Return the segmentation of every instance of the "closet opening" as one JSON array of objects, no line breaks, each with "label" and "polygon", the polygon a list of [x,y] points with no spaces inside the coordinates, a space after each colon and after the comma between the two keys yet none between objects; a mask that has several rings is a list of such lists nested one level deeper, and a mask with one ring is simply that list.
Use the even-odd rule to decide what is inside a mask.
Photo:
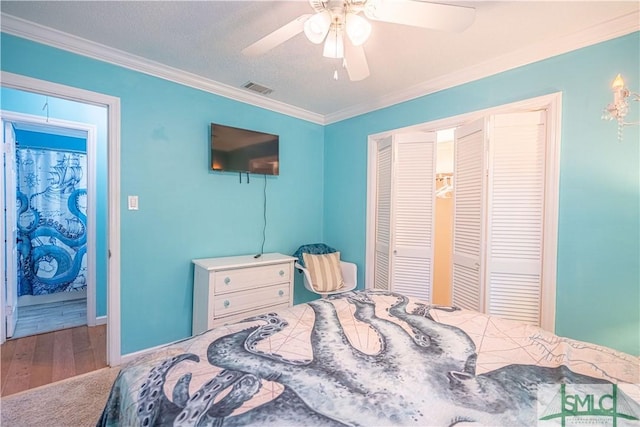
[{"label": "closet opening", "polygon": [[434,304],[450,305],[537,325],[554,332],[561,107],[561,93],[553,94],[369,136],[368,159],[365,287],[396,292]]},{"label": "closet opening", "polygon": [[453,169],[454,138],[455,128],[440,130],[436,132],[436,167],[435,190],[435,234],[433,294],[432,303],[440,305],[451,305],[451,276],[452,254],[453,222],[453,186],[454,182]]}]

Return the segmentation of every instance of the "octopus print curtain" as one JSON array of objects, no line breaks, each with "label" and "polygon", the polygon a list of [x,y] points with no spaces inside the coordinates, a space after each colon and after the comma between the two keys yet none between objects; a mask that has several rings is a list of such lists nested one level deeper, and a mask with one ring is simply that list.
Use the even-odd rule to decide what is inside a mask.
[{"label": "octopus print curtain", "polygon": [[87,185],[86,178],[87,156],[83,153],[27,148],[16,149],[17,171],[18,271],[19,295],[41,295],[86,288],[86,205]]}]

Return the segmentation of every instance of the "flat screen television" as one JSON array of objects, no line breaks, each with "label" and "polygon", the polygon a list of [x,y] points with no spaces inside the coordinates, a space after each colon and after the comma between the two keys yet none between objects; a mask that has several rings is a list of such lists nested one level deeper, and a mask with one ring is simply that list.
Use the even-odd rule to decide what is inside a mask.
[{"label": "flat screen television", "polygon": [[211,128],[210,161],[211,169],[217,171],[247,172],[256,174],[279,175],[279,136],[262,132],[212,123]]}]

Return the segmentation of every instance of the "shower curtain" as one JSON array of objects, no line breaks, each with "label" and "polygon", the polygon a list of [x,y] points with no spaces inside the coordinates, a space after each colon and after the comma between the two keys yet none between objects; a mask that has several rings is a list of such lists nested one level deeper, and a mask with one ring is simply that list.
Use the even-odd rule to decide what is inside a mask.
[{"label": "shower curtain", "polygon": [[18,295],[42,295],[60,292],[86,289],[86,212],[87,186],[86,179],[87,157],[85,153],[28,148],[16,148],[17,169],[16,176],[17,181],[18,263]]}]

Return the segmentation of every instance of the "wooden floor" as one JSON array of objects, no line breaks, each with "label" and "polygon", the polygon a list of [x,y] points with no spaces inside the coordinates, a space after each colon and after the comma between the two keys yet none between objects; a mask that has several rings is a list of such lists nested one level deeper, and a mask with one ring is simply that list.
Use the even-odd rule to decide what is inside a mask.
[{"label": "wooden floor", "polygon": [[91,327],[83,326],[15,339],[8,340],[0,346],[0,369],[1,397],[95,370],[106,367],[106,325]]}]

